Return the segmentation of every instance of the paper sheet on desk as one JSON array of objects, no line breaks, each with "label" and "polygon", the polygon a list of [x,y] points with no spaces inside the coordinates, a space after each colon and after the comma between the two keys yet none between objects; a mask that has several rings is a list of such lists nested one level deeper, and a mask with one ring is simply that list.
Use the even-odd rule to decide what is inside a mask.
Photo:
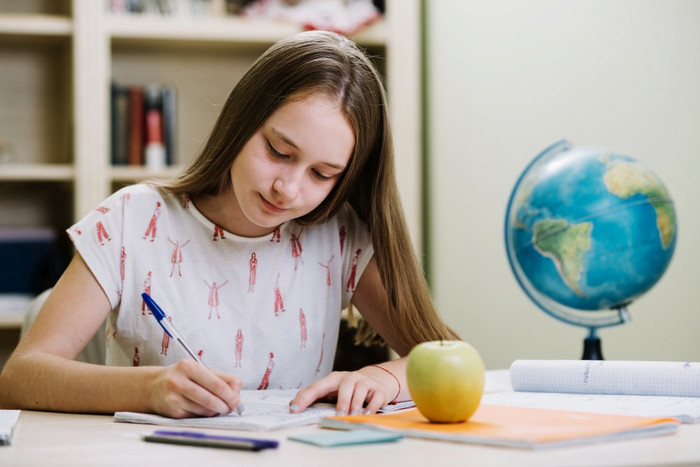
[{"label": "paper sheet on desk", "polygon": [[7,445],[11,444],[12,438],[12,434],[20,415],[21,410],[0,410],[0,445]]},{"label": "paper sheet on desk", "polygon": [[[245,408],[243,415],[234,413],[224,416],[204,418],[204,417],[176,419],[150,414],[131,412],[116,412],[113,419],[118,422],[126,422],[185,427],[231,429],[257,431],[263,430],[268,431],[313,424],[318,422],[322,417],[335,415],[335,405],[324,403],[315,404],[299,414],[289,413],[289,402],[296,396],[297,390],[243,390],[240,395]],[[384,407],[387,411],[396,410],[405,406],[414,406],[411,402],[400,405]]]},{"label": "paper sheet on desk", "polygon": [[610,414],[676,418],[685,423],[700,423],[700,362],[622,361],[553,360],[516,360],[510,368],[511,390],[495,394],[487,394],[481,399],[484,403],[522,407],[577,411]]},{"label": "paper sheet on desk", "polygon": [[684,423],[700,423],[700,398],[690,397],[615,395],[553,393],[536,392],[502,392],[483,396],[482,403],[520,407],[575,411],[593,413],[655,417],[673,417]]}]

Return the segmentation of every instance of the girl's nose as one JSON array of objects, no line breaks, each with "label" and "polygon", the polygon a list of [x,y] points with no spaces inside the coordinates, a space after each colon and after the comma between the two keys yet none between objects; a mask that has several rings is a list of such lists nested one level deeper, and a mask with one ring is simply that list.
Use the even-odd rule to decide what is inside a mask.
[{"label": "girl's nose", "polygon": [[274,182],[273,185],[274,190],[281,194],[286,200],[294,200],[299,194],[302,175],[299,171],[289,171],[279,175]]}]

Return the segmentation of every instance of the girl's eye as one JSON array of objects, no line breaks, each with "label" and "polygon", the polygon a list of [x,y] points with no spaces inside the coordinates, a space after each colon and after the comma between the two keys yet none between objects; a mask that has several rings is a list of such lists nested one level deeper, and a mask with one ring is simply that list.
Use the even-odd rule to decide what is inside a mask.
[{"label": "girl's eye", "polygon": [[285,159],[289,157],[277,151],[272,145],[269,141],[267,142],[268,150],[273,157],[281,159]]},{"label": "girl's eye", "polygon": [[312,171],[315,177],[322,181],[327,181],[332,179],[332,177],[331,176],[327,176],[323,174],[317,170],[312,170]]}]

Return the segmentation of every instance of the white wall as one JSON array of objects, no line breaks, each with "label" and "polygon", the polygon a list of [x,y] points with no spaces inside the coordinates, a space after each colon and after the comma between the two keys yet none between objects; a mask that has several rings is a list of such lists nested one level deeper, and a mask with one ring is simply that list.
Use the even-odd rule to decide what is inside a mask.
[{"label": "white wall", "polygon": [[603,146],[642,160],[662,178],[674,198],[680,231],[673,261],[660,283],[630,306],[631,323],[600,331],[605,359],[634,359],[700,361],[700,1],[692,0],[483,0],[427,0],[427,85],[429,190],[431,284],[443,318],[480,351],[488,368],[505,368],[516,358],[580,358],[586,331],[557,321],[535,307],[519,288],[509,268],[504,248],[503,221],[510,190],[525,165],[549,144],[564,138],[579,146]]}]

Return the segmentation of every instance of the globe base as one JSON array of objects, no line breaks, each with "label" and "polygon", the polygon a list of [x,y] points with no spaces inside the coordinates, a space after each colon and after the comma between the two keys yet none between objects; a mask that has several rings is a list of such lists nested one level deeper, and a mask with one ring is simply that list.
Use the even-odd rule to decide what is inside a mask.
[{"label": "globe base", "polygon": [[583,360],[604,360],[602,353],[600,337],[595,337],[588,337],[584,339],[584,343]]}]

